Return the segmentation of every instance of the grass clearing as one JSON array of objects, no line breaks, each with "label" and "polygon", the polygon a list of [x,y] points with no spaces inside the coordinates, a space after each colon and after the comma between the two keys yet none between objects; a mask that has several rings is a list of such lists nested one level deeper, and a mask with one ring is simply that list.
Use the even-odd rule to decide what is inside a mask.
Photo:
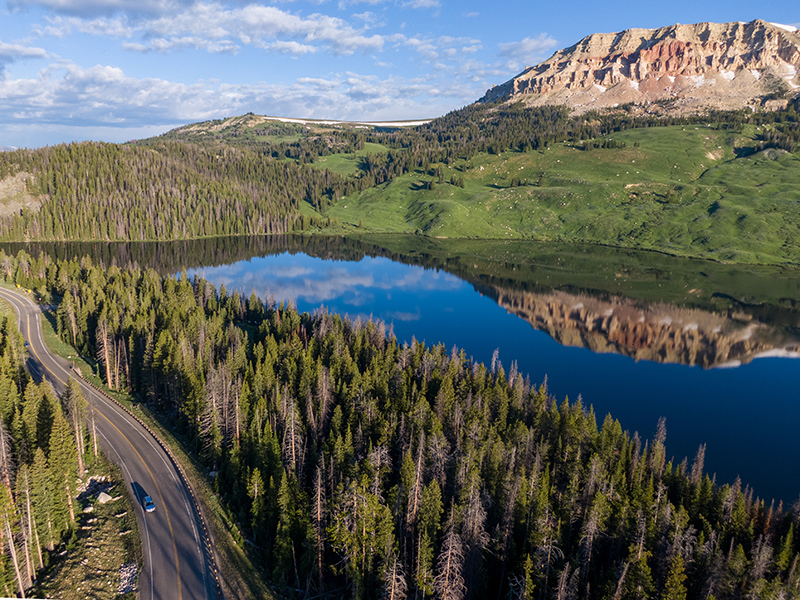
[{"label": "grass clearing", "polygon": [[325,169],[343,176],[355,175],[361,168],[363,157],[369,155],[384,154],[388,151],[387,147],[380,144],[365,142],[361,150],[354,153],[337,153],[319,157],[310,165],[316,168]]},{"label": "grass clearing", "polygon": [[[564,143],[537,151],[479,155],[452,165],[432,165],[427,172],[417,171],[398,177],[388,184],[341,199],[324,214],[337,220],[344,232],[356,230],[386,233],[414,233],[437,237],[519,239],[589,243],[654,250],[672,254],[746,263],[800,264],[800,155],[772,149],[749,155],[759,130],[748,125],[741,132],[698,125],[632,129],[594,140],[599,146]],[[451,176],[463,179],[463,187],[451,184]]]}]

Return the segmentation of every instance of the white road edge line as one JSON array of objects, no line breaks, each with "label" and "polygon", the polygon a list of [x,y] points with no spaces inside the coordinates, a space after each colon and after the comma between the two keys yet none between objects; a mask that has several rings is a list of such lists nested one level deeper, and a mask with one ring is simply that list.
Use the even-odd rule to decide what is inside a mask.
[{"label": "white road edge line", "polygon": [[[152,552],[146,515],[143,515],[142,520],[145,526],[145,536],[147,540],[147,546],[149,559],[148,562],[150,573],[150,599],[154,598],[154,586],[153,569]],[[126,472],[129,481],[132,481],[132,477],[124,461],[114,446],[106,436],[99,430],[99,435],[106,440],[108,447],[112,449],[117,456],[119,463]]]}]

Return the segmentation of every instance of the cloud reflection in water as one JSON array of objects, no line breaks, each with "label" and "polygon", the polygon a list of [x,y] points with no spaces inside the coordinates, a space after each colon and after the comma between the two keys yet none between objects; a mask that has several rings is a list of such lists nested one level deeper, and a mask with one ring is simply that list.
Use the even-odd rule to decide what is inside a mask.
[{"label": "cloud reflection in water", "polygon": [[272,296],[278,302],[294,301],[301,311],[311,311],[324,304],[332,311],[367,318],[371,315],[388,323],[396,321],[407,322],[419,321],[426,299],[436,303],[443,311],[448,303],[440,298],[435,301],[431,298],[440,293],[452,293],[462,289],[466,284],[455,276],[442,272],[396,263],[388,259],[366,257],[357,262],[325,260],[304,255],[284,253],[280,255],[255,258],[230,265],[189,270],[190,278],[197,274],[207,279],[218,288],[224,283],[229,294],[236,290],[248,297],[252,292],[263,299]]}]

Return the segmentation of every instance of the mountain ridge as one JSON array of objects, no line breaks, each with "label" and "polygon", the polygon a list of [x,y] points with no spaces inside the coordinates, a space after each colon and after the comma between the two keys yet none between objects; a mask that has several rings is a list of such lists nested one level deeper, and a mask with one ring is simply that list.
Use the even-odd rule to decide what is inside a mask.
[{"label": "mountain ridge", "polygon": [[750,22],[679,24],[653,29],[633,28],[614,33],[595,33],[556,53],[549,59],[522,72],[503,84],[489,89],[479,101],[484,102],[506,99],[520,99],[529,105],[564,104],[579,112],[631,103],[654,106],[680,112],[700,109],[783,108],[800,90],[800,33],[795,27],[771,23],[759,19]]}]

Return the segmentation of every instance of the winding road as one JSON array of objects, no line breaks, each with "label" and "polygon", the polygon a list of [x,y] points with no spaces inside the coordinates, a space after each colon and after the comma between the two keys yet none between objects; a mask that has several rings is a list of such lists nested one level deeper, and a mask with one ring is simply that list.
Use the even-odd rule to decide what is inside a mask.
[{"label": "winding road", "polygon": [[[28,369],[36,380],[48,380],[59,394],[63,392],[69,377],[77,379],[86,398],[96,410],[96,425],[101,445],[108,458],[120,466],[133,497],[143,545],[144,565],[138,580],[138,598],[142,600],[215,600],[219,597],[214,556],[204,532],[202,518],[194,508],[191,493],[170,457],[154,436],[138,421],[120,406],[76,376],[67,360],[51,354],[43,340],[40,318],[42,309],[26,295],[0,287],[0,297],[9,302],[17,311],[20,330],[29,345]],[[144,495],[152,496],[156,507],[154,512],[146,513],[141,505]]]}]

